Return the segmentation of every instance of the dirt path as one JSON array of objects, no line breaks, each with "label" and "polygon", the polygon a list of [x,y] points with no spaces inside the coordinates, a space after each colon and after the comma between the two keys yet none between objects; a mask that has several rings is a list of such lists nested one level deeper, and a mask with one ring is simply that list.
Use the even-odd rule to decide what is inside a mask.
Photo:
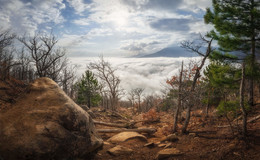
[{"label": "dirt path", "polygon": [[[179,140],[175,142],[168,142],[168,141],[160,143],[161,140],[168,134],[170,134],[168,130],[171,125],[172,119],[170,113],[160,113],[162,117],[160,123],[148,124],[139,124],[138,128],[139,127],[153,127],[157,129],[157,132],[153,135],[146,135],[148,142],[141,141],[137,139],[129,140],[125,142],[115,143],[107,142],[107,139],[116,134],[101,134],[101,136],[105,141],[103,149],[99,151],[94,160],[104,160],[102,159],[110,160],[121,160],[125,159],[132,160],[149,160],[156,159],[157,153],[165,148],[165,145],[168,145],[167,148],[175,148],[181,151],[183,154],[178,156],[174,156],[167,159],[177,159],[181,160],[190,159],[205,159],[217,160],[221,159],[248,160],[256,160],[260,159],[260,121],[255,122],[249,124],[249,137],[247,145],[244,141],[232,138],[232,136],[229,127],[220,128],[216,127],[227,123],[223,120],[217,119],[214,117],[206,119],[202,119],[201,117],[196,117],[191,119],[190,134],[182,135],[177,135]],[[132,153],[117,155],[115,156],[108,153],[108,150],[116,146],[119,145],[133,150]],[[144,145],[150,142],[154,142],[154,147],[145,147]],[[140,117],[136,116],[135,119],[139,121]],[[259,113],[258,110],[253,116]],[[107,121],[111,121],[111,119],[106,119]],[[96,126],[100,128],[104,126]]]}]

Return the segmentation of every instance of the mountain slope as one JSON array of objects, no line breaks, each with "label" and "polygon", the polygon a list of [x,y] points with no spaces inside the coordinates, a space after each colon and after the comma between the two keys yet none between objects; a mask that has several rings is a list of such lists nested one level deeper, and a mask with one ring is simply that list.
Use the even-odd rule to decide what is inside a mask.
[{"label": "mountain slope", "polygon": [[152,54],[145,55],[141,56],[142,58],[157,57],[193,57],[197,56],[197,55],[186,50],[180,47],[168,47],[166,48],[165,48],[159,51]]}]

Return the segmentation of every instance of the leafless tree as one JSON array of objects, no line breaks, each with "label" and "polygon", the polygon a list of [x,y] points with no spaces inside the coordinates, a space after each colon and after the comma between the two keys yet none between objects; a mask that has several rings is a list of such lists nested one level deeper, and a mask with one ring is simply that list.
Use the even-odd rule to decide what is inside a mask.
[{"label": "leafless tree", "polygon": [[0,53],[1,53],[8,47],[12,45],[13,41],[16,36],[16,35],[11,33],[10,30],[3,30],[1,31],[0,32]]},{"label": "leafless tree", "polygon": [[137,111],[140,112],[142,111],[141,106],[141,102],[142,96],[144,89],[145,88],[135,88],[133,91],[137,100],[138,104],[138,106]]},{"label": "leafless tree", "polygon": [[36,75],[39,77],[49,77],[53,79],[54,81],[58,82],[60,79],[59,74],[66,65],[67,61],[65,54],[66,53],[64,49],[60,48],[57,47],[57,43],[58,41],[54,35],[52,34],[48,35],[44,34],[36,34],[32,37],[28,36],[19,37],[18,40],[24,45],[25,49],[30,55],[31,62],[35,65],[36,71]]},{"label": "leafless tree", "polygon": [[9,78],[11,67],[15,66],[16,64],[14,60],[14,50],[12,47],[13,42],[15,38],[15,34],[13,34],[9,31],[11,30],[2,30],[4,31],[0,31],[0,78],[4,80],[7,78]]},{"label": "leafless tree", "polygon": [[[181,47],[182,47],[203,57],[203,58],[199,66],[195,68],[195,75],[193,78],[192,85],[190,89],[190,93],[189,102],[187,107],[186,116],[184,124],[182,128],[182,133],[185,133],[187,130],[188,124],[189,124],[191,108],[193,108],[194,104],[193,102],[195,98],[195,89],[197,82],[197,81],[200,76],[200,72],[205,63],[206,60],[213,51],[212,47],[211,46],[213,39],[211,39],[209,40],[202,36],[200,36],[200,43],[193,42],[189,41],[186,41],[182,42]],[[202,49],[204,46],[205,44],[207,47],[207,48],[204,54],[202,50]]]},{"label": "leafless tree", "polygon": [[128,99],[130,102],[132,107],[134,107],[135,101],[135,94],[134,89],[131,89],[128,93]]},{"label": "leafless tree", "polygon": [[145,104],[141,107],[141,111],[144,112],[148,112],[151,108],[156,107],[157,111],[158,110],[157,106],[158,108],[157,100],[156,96],[155,96],[151,94],[147,94],[149,95],[145,95],[144,98],[143,103]]},{"label": "leafless tree", "polygon": [[179,81],[178,94],[178,103],[177,107],[175,111],[174,117],[173,128],[173,132],[176,132],[177,130],[177,125],[179,113],[180,107],[181,109],[182,101],[182,79],[183,75],[182,77],[183,73],[183,61],[182,63],[179,77]]},{"label": "leafless tree", "polygon": [[246,109],[244,105],[244,98],[245,82],[245,63],[243,63],[242,66],[242,73],[240,87],[240,106],[242,110],[243,123],[242,124],[242,132],[243,138],[246,138],[247,134],[247,113]]},{"label": "leafless tree", "polygon": [[60,85],[63,89],[65,93],[73,99],[75,96],[75,91],[74,84],[76,80],[76,74],[75,76],[76,71],[74,70],[76,70],[76,66],[72,65],[68,65],[68,63],[63,69],[61,73],[60,74]]},{"label": "leafless tree", "polygon": [[34,69],[31,63],[29,55],[24,52],[24,49],[22,49],[20,53],[17,54],[17,65],[13,67],[12,72],[12,76],[17,79],[24,81],[24,82],[28,83],[34,80]]},{"label": "leafless tree", "polygon": [[98,62],[90,63],[88,67],[90,70],[94,70],[97,76],[102,81],[104,85],[103,90],[104,93],[108,93],[108,95],[110,102],[111,108],[114,112],[116,110],[117,104],[119,97],[121,91],[119,86],[120,84],[120,80],[118,76],[116,76],[116,69],[112,67],[111,63],[105,61],[103,57],[100,57],[99,61]]}]

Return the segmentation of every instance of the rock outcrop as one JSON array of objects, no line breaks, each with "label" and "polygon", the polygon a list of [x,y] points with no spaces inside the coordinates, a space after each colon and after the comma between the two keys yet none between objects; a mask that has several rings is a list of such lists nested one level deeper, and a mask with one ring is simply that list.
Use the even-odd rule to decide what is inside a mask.
[{"label": "rock outcrop", "polygon": [[55,82],[48,78],[39,78],[29,86],[27,90],[8,111],[0,114],[0,156],[4,159],[72,159],[77,158],[90,159],[90,156],[99,148],[103,145],[102,139],[97,136],[93,122],[89,114],[71,100],[59,87]]}]

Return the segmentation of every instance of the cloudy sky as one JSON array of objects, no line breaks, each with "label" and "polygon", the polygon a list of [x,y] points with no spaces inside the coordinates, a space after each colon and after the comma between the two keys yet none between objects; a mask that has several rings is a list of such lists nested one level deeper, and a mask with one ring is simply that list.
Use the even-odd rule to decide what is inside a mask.
[{"label": "cloudy sky", "polygon": [[111,56],[129,56],[138,54],[153,53],[167,47],[173,46],[177,46],[181,41],[195,37],[199,32],[204,33],[210,29],[210,26],[205,25],[203,21],[203,17],[206,8],[211,6],[211,0],[0,0],[0,28],[5,29],[10,28],[18,34],[41,32],[52,32],[59,37],[59,45],[66,47],[70,55],[75,57],[82,56],[94,56],[98,55]]}]

